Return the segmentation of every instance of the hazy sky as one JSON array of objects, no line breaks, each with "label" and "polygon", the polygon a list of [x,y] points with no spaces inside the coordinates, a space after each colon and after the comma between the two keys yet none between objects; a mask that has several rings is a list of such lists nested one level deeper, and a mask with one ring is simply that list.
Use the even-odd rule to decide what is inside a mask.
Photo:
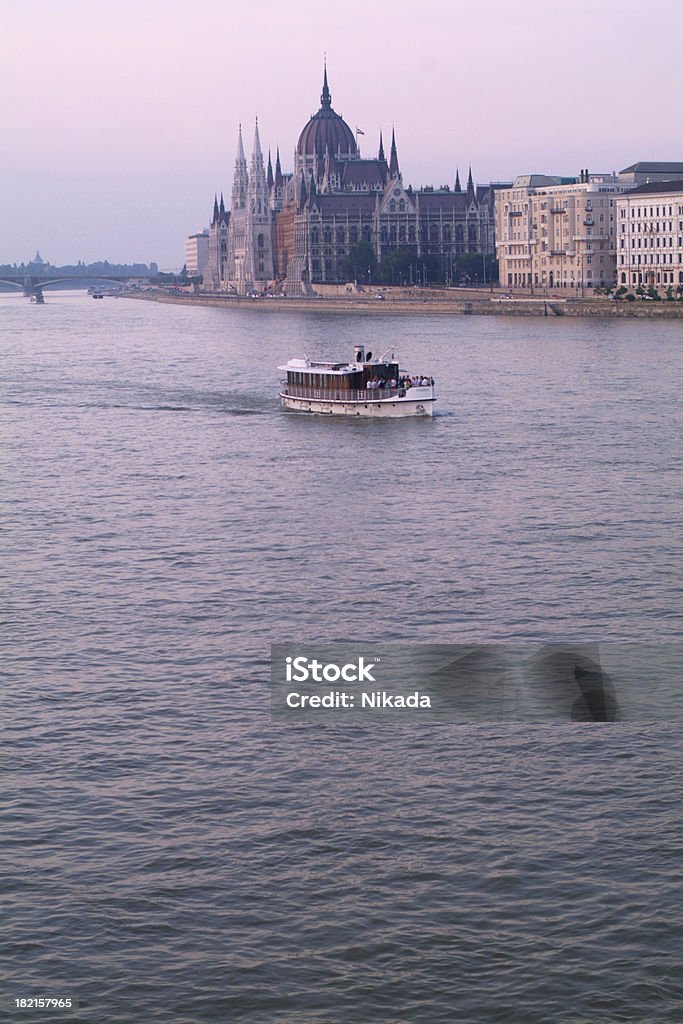
[{"label": "hazy sky", "polygon": [[581,167],[608,172],[642,159],[683,160],[682,71],[683,1],[573,0],[565,5],[547,0],[346,0],[332,5],[315,0],[204,0],[196,6],[180,0],[119,0],[108,5],[87,0],[0,0],[0,122],[3,147],[0,187],[0,263],[30,260],[37,249],[54,264],[106,258],[113,262],[156,261],[163,267],[182,266],[185,236],[207,225],[215,191],[230,193],[239,120],[243,123],[248,158],[257,114],[264,148],[280,146],[284,170],[291,170],[295,142],[308,117],[318,109],[325,51],[334,108],[366,135],[359,139],[364,155],[374,155],[380,127],[386,139],[394,125],[405,184],[452,184],[458,165],[462,178],[471,162],[475,181],[507,180],[526,172],[573,174]]}]

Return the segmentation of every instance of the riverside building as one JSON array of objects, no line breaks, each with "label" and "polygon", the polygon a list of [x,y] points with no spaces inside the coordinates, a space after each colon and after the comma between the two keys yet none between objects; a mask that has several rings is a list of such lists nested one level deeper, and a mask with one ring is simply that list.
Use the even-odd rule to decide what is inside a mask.
[{"label": "riverside building", "polygon": [[278,147],[274,170],[270,153],[265,159],[257,122],[249,165],[246,158],[240,126],[230,204],[215,196],[208,243],[208,258],[203,289],[243,295],[268,290],[294,295],[309,294],[317,283],[342,283],[365,274],[367,266],[357,266],[351,275],[348,258],[362,242],[371,247],[376,262],[398,250],[409,256],[411,283],[451,278],[458,256],[467,253],[495,253],[493,187],[474,185],[471,169],[464,189],[456,172],[455,187],[413,189],[404,185],[393,131],[387,159],[381,132],[376,156],[362,157],[355,133],[334,109],[325,68],[319,110],[304,124],[294,151],[293,172],[283,173]]},{"label": "riverside building", "polygon": [[498,190],[495,194],[495,224],[500,283],[505,287],[541,290],[573,289],[582,294],[593,287],[614,285],[616,275],[615,234],[616,199],[630,187],[612,174],[591,174],[582,169],[579,178],[561,178],[538,174],[518,176],[511,188]]},{"label": "riverside building", "polygon": [[188,237],[185,244],[185,264],[188,275],[193,276],[197,276],[203,274],[208,263],[209,243],[209,232],[207,228],[204,231],[196,233]]},{"label": "riverside building", "polygon": [[639,287],[656,289],[662,294],[683,290],[683,173],[680,180],[652,182],[640,185],[616,200],[617,241],[617,284],[634,290]]}]

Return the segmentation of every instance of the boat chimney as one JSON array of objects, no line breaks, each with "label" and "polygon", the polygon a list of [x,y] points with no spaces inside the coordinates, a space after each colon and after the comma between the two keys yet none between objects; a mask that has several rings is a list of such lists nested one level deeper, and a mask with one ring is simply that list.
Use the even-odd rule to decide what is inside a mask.
[{"label": "boat chimney", "polygon": [[365,349],[364,345],[355,345],[354,348],[354,357],[356,363],[365,363]]}]

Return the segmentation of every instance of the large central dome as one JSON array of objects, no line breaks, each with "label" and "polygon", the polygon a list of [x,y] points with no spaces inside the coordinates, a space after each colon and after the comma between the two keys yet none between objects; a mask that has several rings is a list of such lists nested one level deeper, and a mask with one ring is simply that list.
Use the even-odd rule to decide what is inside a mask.
[{"label": "large central dome", "polygon": [[297,154],[302,157],[307,156],[324,155],[327,148],[331,156],[336,156],[338,152],[344,155],[357,155],[357,148],[353,132],[339,114],[332,109],[330,92],[328,86],[326,69],[325,68],[320,110],[308,121],[300,135],[297,146]]}]

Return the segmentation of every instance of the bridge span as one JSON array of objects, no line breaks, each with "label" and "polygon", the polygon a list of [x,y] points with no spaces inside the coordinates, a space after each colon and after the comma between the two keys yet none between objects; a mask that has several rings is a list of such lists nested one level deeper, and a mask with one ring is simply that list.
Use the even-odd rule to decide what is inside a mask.
[{"label": "bridge span", "polygon": [[86,273],[81,275],[70,275],[50,278],[44,277],[20,276],[6,276],[0,277],[0,283],[22,289],[24,296],[35,298],[38,302],[42,301],[42,295],[43,289],[59,284],[77,282],[105,282],[125,285],[132,280],[139,281],[146,278],[116,275],[99,275]]}]

